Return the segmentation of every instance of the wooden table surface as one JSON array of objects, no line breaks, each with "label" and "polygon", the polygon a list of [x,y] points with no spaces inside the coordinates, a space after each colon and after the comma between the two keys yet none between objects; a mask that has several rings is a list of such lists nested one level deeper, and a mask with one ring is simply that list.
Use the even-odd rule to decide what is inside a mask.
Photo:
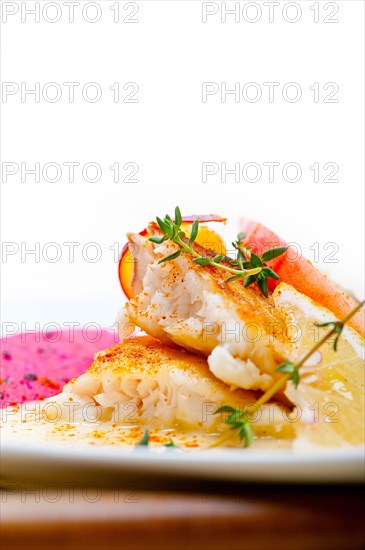
[{"label": "wooden table surface", "polygon": [[298,486],[215,483],[181,480],[139,478],[120,485],[104,487],[96,482],[83,484],[75,482],[55,484],[50,482],[25,482],[3,481],[1,499],[1,547],[7,550],[41,550],[92,549],[105,550],[121,548],[164,550],[187,549],[270,550],[365,549],[364,502],[361,486]]}]

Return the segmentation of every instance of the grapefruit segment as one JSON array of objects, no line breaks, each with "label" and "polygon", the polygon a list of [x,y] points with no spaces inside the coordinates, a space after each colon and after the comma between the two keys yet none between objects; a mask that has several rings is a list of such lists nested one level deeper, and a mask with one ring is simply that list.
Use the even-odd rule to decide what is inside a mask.
[{"label": "grapefruit segment", "polygon": [[[289,247],[286,253],[267,263],[279,276],[279,282],[269,278],[269,287],[272,292],[280,282],[285,282],[291,285],[297,290],[331,311],[340,319],[346,316],[358,304],[355,299],[347,295],[345,291],[328,277],[322,273],[308,260],[302,256],[298,257],[298,251],[293,247]],[[252,251],[260,255],[270,248],[282,246],[286,246],[286,242],[265,226],[252,220],[240,219],[240,231],[245,233],[244,243],[251,247]],[[364,315],[361,310],[349,321],[350,325],[363,336],[365,329],[365,320]]]}]

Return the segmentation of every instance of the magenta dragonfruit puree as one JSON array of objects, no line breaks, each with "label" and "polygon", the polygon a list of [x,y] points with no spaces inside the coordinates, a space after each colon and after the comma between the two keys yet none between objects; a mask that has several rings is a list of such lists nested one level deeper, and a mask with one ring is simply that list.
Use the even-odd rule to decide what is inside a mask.
[{"label": "magenta dragonfruit puree", "polygon": [[64,385],[71,379],[78,376],[87,370],[97,352],[117,344],[118,338],[112,331],[93,328],[88,328],[87,332],[80,330],[66,331],[46,334],[24,333],[1,339],[0,376],[0,407],[19,404],[26,401],[41,400],[59,393]]}]

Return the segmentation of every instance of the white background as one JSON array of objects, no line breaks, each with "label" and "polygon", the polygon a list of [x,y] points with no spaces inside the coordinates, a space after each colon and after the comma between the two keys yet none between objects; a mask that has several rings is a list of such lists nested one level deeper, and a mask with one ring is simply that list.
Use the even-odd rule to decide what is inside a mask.
[{"label": "white background", "polygon": [[[254,23],[228,16],[225,24],[221,20],[222,2],[215,3],[219,11],[202,23],[202,1],[138,1],[137,24],[121,21],[134,9],[120,2],[120,23],[113,22],[112,1],[97,1],[102,17],[93,24],[84,20],[81,9],[87,2],[81,0],[75,8],[75,22],[70,24],[68,7],[57,1],[62,18],[56,23],[48,23],[41,14],[39,23],[21,10],[34,8],[35,2],[2,2],[2,80],[31,88],[39,81],[40,89],[49,82],[57,82],[63,91],[61,99],[54,103],[28,95],[22,102],[20,92],[2,98],[2,162],[28,165],[71,162],[100,164],[104,174],[96,184],[84,181],[79,168],[71,184],[66,168],[59,183],[36,182],[31,174],[22,183],[20,171],[1,183],[2,202],[1,223],[3,243],[14,243],[15,255],[2,257],[2,322],[24,322],[29,330],[34,322],[94,321],[111,325],[124,298],[118,280],[113,243],[123,244],[126,231],[142,230],[147,221],[180,205],[183,213],[217,212],[230,217],[229,238],[234,236],[239,216],[260,220],[289,241],[300,242],[304,255],[313,261],[312,243],[319,242],[319,267],[363,298],[363,188],[364,115],[363,108],[363,32],[364,5],[362,1],[297,2],[301,15],[296,24],[284,20],[296,16],[286,1],[275,8],[274,21],[270,23],[268,8],[256,1],[263,15]],[[298,183],[284,181],[279,170],[270,184],[266,170],[259,182],[235,181],[231,175],[224,184],[217,175],[202,182],[202,162],[235,164],[274,162],[297,162],[303,171]],[[202,101],[202,82],[227,83],[227,88],[255,81],[262,91],[262,98],[254,104],[241,98],[237,103],[231,94],[223,104],[218,93]],[[29,255],[22,258],[21,250],[34,248],[38,242],[41,252],[47,243],[58,242],[63,257],[55,263]],[[138,163],[138,183],[114,182],[111,164]],[[317,162],[322,166],[330,161],[339,165],[338,183],[323,183],[324,171],[318,183],[313,182],[313,171],[308,168]],[[137,103],[114,102],[110,86],[119,81],[121,89],[128,82],[138,83]],[[87,82],[98,82],[103,95],[96,104],[84,100],[80,91]],[[89,242],[97,242],[102,250],[102,258],[95,264],[83,258],[80,250]],[[303,93],[296,103],[283,100],[283,85],[295,81]],[[324,103],[324,84],[336,82],[338,103]],[[336,263],[324,263],[324,246],[331,241],[337,245]],[[70,103],[63,82],[79,82],[74,103]],[[80,243],[72,264],[64,242]],[[264,82],[279,82],[272,104]],[[5,5],[13,5],[19,10],[4,21]],[[319,82],[320,98],[316,103],[310,86]],[[45,16],[52,19],[58,12],[51,6]],[[319,23],[314,22],[315,10],[318,5]],[[90,19],[95,17],[92,6],[87,13]],[[340,22],[324,23],[325,16]],[[249,11],[245,19],[255,17],[254,11]],[[246,2],[240,2],[240,9],[247,9]]]}]

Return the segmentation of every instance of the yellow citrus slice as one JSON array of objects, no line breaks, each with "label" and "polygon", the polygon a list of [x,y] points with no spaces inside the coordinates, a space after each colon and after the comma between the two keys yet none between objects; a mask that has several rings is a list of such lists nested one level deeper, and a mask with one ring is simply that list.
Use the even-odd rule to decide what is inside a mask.
[{"label": "yellow citrus slice", "polygon": [[[197,244],[198,244],[204,248],[220,254],[226,255],[226,248],[222,237],[210,228],[204,225],[199,225],[198,233],[196,239]],[[192,226],[192,224],[183,222],[182,228],[185,233],[187,237],[190,237]]]},{"label": "yellow citrus slice", "polygon": [[[363,444],[365,440],[364,412],[364,379],[365,375],[364,342],[358,334],[349,327],[345,327],[338,343],[336,352],[333,347],[334,339],[328,341],[308,359],[306,363],[300,370],[300,381],[296,390],[292,382],[288,382],[285,393],[289,400],[297,406],[292,415],[291,421],[299,441],[305,440],[314,444],[332,446],[355,445]],[[315,325],[336,320],[333,314],[327,309],[316,303],[287,284],[281,283],[274,291],[273,296],[276,306],[285,313],[290,329],[290,338],[294,343],[293,361],[300,359],[331,328],[320,328]]]}]

